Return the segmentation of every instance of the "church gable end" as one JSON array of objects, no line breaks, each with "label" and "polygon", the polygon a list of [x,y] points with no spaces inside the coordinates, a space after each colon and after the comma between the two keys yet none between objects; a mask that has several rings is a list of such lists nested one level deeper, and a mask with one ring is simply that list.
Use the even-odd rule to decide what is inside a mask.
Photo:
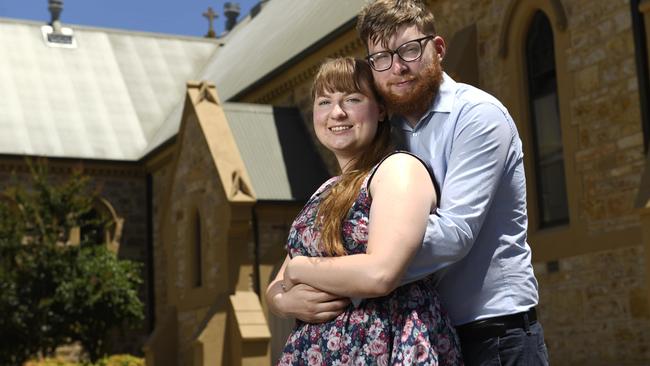
[{"label": "church gable end", "polygon": [[[190,84],[179,134],[176,157],[171,171],[167,207],[165,217],[168,234],[163,234],[167,256],[168,272],[172,279],[168,284],[171,295],[168,300],[188,308],[210,305],[208,294],[226,293],[233,286],[232,279],[228,278],[227,258],[229,245],[228,238],[232,215],[231,203],[247,199],[252,202],[250,185],[246,181],[246,175],[237,169],[235,144],[221,143],[228,137],[207,126],[214,121],[205,121],[201,118],[207,113],[214,114],[214,107],[221,109],[216,104],[216,95],[195,85]],[[197,287],[195,262],[198,255],[202,260],[202,280]],[[201,247],[196,246],[196,229],[200,224],[201,229]],[[214,151],[215,140],[220,140],[218,151]],[[205,108],[204,104],[214,105]],[[198,226],[196,219],[202,221]]]},{"label": "church gable end", "polygon": [[[215,320],[229,318],[226,299],[237,290],[246,290],[247,276],[242,274],[242,270],[252,261],[247,249],[251,241],[251,210],[255,197],[251,183],[213,86],[206,83],[189,83],[183,116],[176,146],[175,156],[171,168],[162,215],[162,236],[164,245],[165,267],[167,303],[157,305],[177,314],[172,322],[176,323],[178,337],[177,342],[179,364],[188,364],[205,348],[206,334],[219,335],[208,339],[223,345],[224,340],[225,322]],[[156,354],[157,345],[170,335],[160,335],[155,339],[150,340],[150,350]]]}]

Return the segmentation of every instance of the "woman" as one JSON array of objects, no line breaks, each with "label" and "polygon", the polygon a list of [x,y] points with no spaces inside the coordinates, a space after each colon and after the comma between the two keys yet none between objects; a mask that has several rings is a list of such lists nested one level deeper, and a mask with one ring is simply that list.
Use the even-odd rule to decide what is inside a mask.
[{"label": "woman", "polygon": [[335,155],[343,174],[324,183],[309,200],[292,225],[287,244],[289,254],[277,276],[266,291],[270,303],[276,295],[297,283],[304,283],[327,292],[342,296],[365,298],[357,307],[351,305],[334,320],[318,324],[298,323],[288,340],[279,364],[284,365],[358,365],[387,364],[457,365],[462,363],[457,340],[449,320],[442,311],[430,278],[396,288],[405,269],[421,243],[429,214],[436,206],[436,194],[431,177],[423,162],[408,153],[392,153],[388,122],[383,121],[386,113],[373,87],[371,70],[364,61],[341,57],[324,63],[317,74],[312,91],[314,128],[319,141]]}]

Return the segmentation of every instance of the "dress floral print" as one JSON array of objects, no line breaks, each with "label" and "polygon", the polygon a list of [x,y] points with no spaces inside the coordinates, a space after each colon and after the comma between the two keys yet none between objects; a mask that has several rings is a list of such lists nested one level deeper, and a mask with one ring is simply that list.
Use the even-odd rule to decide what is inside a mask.
[{"label": "dress floral print", "polygon": [[[383,297],[363,300],[357,307],[351,305],[335,319],[322,324],[310,324],[298,321],[285,346],[277,365],[462,365],[459,343],[446,313],[442,310],[431,279],[427,278],[400,287],[388,295]],[[287,247],[290,256],[327,256],[319,247],[319,235],[315,222],[321,196],[338,180],[334,177],[323,184],[310,199],[295,220],[290,231]],[[349,254],[365,253],[368,236],[368,222],[371,199],[368,193],[368,182],[372,172],[364,181],[359,194],[343,224],[343,244]]]}]

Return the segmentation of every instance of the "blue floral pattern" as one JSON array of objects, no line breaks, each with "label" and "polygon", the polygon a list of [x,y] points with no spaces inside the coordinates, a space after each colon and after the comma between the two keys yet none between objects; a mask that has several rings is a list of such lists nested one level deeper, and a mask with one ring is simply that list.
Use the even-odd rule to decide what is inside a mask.
[{"label": "blue floral pattern", "polygon": [[[311,324],[298,321],[285,346],[277,365],[457,365],[463,365],[458,339],[446,314],[442,309],[431,279],[427,278],[399,287],[387,296],[363,300],[357,308],[351,305],[335,319],[322,324]],[[323,184],[310,199],[294,221],[288,238],[287,249],[291,256],[327,256],[319,247],[319,232],[315,223],[321,195],[337,182],[336,176]],[[348,254],[365,253],[368,237],[368,222],[371,200],[368,190],[369,175],[363,183],[359,194],[342,226],[344,246]]]}]

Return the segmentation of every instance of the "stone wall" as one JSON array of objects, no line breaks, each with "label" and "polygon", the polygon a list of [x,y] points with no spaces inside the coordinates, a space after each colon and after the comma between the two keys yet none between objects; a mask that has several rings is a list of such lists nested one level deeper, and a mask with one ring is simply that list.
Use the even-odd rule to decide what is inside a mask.
[{"label": "stone wall", "polygon": [[[540,310],[552,365],[641,365],[650,361],[650,309],[647,301],[649,289],[645,281],[646,266],[640,235],[624,236],[607,244],[611,248],[622,248],[570,256],[563,253],[571,247],[574,239],[588,242],[603,233],[611,233],[640,227],[639,218],[633,207],[644,164],[642,129],[635,66],[629,2],[601,0],[562,0],[569,24],[564,34],[569,40],[569,48],[563,49],[557,47],[558,29],[554,29],[556,40],[556,59],[564,58],[567,74],[557,74],[561,95],[569,98],[558,101],[569,108],[569,120],[562,123],[575,131],[563,130],[563,134],[578,136],[565,149],[565,159],[571,159],[569,167],[576,167],[567,185],[578,198],[571,224],[582,228],[572,232],[551,256],[560,259],[549,263],[536,263],[535,270],[540,286]],[[479,73],[481,87],[507,103],[521,103],[521,96],[514,95],[512,85],[523,81],[516,68],[508,68],[499,54],[499,34],[508,6],[517,1],[501,0],[492,2],[474,1],[432,1],[440,32],[448,38],[463,27],[476,21],[478,32]],[[524,144],[531,144],[531,137],[523,135]],[[533,0],[534,4],[551,1]],[[528,170],[529,181],[533,171]]]},{"label": "stone wall", "polygon": [[[146,180],[143,172],[136,165],[123,167],[96,167],[89,164],[88,168],[84,167],[83,174],[90,177],[90,188],[99,192],[99,196],[106,199],[116,210],[117,215],[125,219],[119,251],[120,257],[131,259],[146,263],[147,222],[146,201]],[[7,167],[5,171],[0,171],[0,190],[12,185],[14,181],[20,184],[27,184],[32,180],[24,165],[19,163],[11,167]],[[79,167],[79,164],[65,164],[49,162],[49,176],[53,183],[63,182],[71,177],[71,169]]]},{"label": "stone wall", "polygon": [[152,195],[153,199],[152,206],[152,222],[154,277],[153,281],[154,289],[155,320],[159,320],[163,319],[165,307],[168,303],[167,289],[168,283],[167,258],[164,251],[164,247],[162,237],[162,229],[164,225],[162,214],[163,203],[166,202],[168,193],[170,164],[168,163],[152,172]]},{"label": "stone wall", "polygon": [[[185,122],[177,143],[180,150],[177,163],[170,166],[171,179],[164,183],[164,175],[159,176],[161,189],[168,189],[168,196],[163,198],[163,203],[168,202],[168,206],[162,208],[161,226],[162,243],[167,263],[163,270],[168,281],[167,286],[166,303],[177,306],[178,316],[178,361],[180,365],[192,364],[195,340],[203,326],[213,312],[226,312],[227,296],[234,291],[234,286],[237,276],[229,262],[230,252],[228,237],[230,228],[231,212],[210,151],[196,117],[190,116]],[[196,211],[200,212],[202,244],[201,242],[202,276],[201,286],[196,286],[192,281],[193,264],[188,251],[194,248],[191,230],[195,227]]]},{"label": "stone wall", "polygon": [[635,66],[633,39],[631,28],[630,7],[628,1],[574,1],[566,4],[571,17],[572,48],[567,51],[570,71],[576,76],[576,98],[571,101],[572,122],[579,130],[578,150],[575,158],[578,171],[582,174],[584,185],[583,198],[584,214],[589,220],[589,232],[610,231],[639,225],[638,217],[633,211],[633,203],[637,193],[644,161],[638,88]]},{"label": "stone wall", "polygon": [[[564,124],[575,129],[579,137],[572,149],[576,155],[566,157],[574,160],[578,179],[576,186],[581,190],[579,200],[579,214],[586,222],[588,234],[595,235],[600,232],[621,230],[639,225],[638,217],[632,207],[636,196],[644,163],[642,129],[636,75],[629,1],[588,0],[563,0],[562,4],[568,20],[567,35],[570,41],[569,49],[559,49],[556,42],[556,58],[563,58],[568,66],[568,75],[558,73],[558,82],[568,98],[559,101],[570,108],[570,121]],[[499,36],[507,7],[517,1],[502,0],[493,2],[475,1],[432,1],[440,33],[449,39],[455,32],[476,21],[478,30],[480,83],[482,88],[505,101],[513,100],[508,87],[513,79],[520,79],[513,69],[508,69],[498,53]],[[529,136],[521,136],[525,143],[530,143]],[[551,0],[534,2],[550,4]],[[555,27],[554,33],[563,32]]]},{"label": "stone wall", "polygon": [[[503,101],[517,120],[524,146],[532,146],[527,117],[525,66],[522,62],[521,45],[508,44],[511,39],[521,40],[524,31],[506,35],[509,54],[505,59],[501,52],[501,33],[506,25],[508,11],[537,8],[546,9],[554,29],[560,103],[567,169],[567,188],[571,197],[571,222],[568,228],[555,228],[545,233],[535,227],[531,228],[533,252],[550,261],[535,263],[541,294],[540,312],[545,328],[552,364],[565,365],[647,364],[650,360],[649,286],[645,281],[646,272],[639,217],[634,206],[645,162],[630,7],[629,0],[502,0],[484,1],[428,0],[436,18],[438,33],[450,42],[455,33],[475,23],[477,27],[479,86]],[[310,78],[303,77],[281,95],[275,95],[270,103],[300,106],[307,123],[311,125]],[[516,17],[530,17],[513,19],[512,24],[529,22],[531,13],[513,11]],[[563,229],[566,233],[543,242],[542,235]],[[534,182],[534,170],[528,153],[527,174],[529,182]],[[271,83],[289,83],[292,73],[288,71]],[[348,55],[362,55],[365,50],[361,46],[348,50]],[[566,29],[559,26],[558,10],[566,15]],[[306,60],[294,67],[300,69],[306,63],[317,64],[317,60]],[[554,245],[551,250],[539,246],[547,242]],[[537,209],[529,206],[530,213]]]},{"label": "stone wall", "polygon": [[642,246],[601,252],[561,259],[550,267],[546,264],[536,264],[535,270],[540,286],[540,300],[539,312],[552,365],[642,365],[650,362],[650,307],[648,303],[648,287],[646,281],[646,265]]}]

